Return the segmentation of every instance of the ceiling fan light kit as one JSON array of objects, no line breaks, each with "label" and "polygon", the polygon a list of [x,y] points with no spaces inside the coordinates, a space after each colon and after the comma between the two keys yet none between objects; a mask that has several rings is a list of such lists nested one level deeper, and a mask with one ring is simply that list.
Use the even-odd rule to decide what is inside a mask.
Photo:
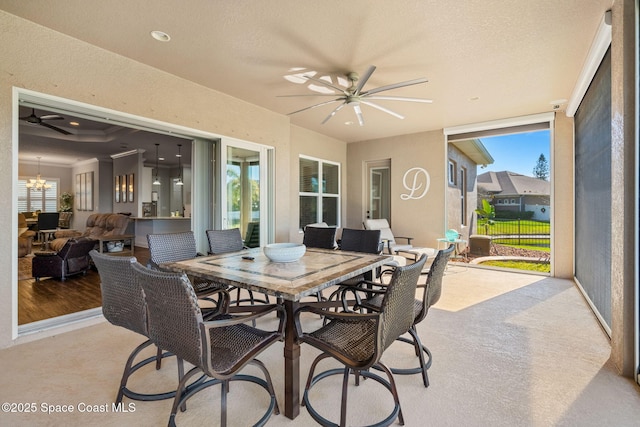
[{"label": "ceiling fan light kit", "polygon": [[303,75],[304,78],[319,84],[331,91],[331,93],[319,93],[312,95],[284,95],[284,97],[307,96],[338,96],[334,99],[315,104],[292,112],[287,115],[291,115],[333,103],[340,102],[340,104],[320,123],[324,124],[327,122],[346,106],[352,107],[357,117],[360,126],[364,126],[364,120],[361,105],[365,105],[386,113],[400,119],[404,119],[404,116],[372,101],[396,101],[426,103],[432,103],[431,99],[379,95],[375,95],[381,92],[424,83],[428,81],[425,77],[383,86],[369,90],[363,91],[364,86],[376,69],[376,66],[370,66],[361,79],[357,72],[350,72],[346,74],[349,84],[348,88],[343,88],[335,85],[331,82],[324,79],[309,75]]}]

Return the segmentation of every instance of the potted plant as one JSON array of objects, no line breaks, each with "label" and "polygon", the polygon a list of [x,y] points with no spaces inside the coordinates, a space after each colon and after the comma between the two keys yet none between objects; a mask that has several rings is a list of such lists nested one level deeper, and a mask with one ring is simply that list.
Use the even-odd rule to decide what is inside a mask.
[{"label": "potted plant", "polygon": [[71,194],[67,192],[63,192],[60,196],[60,212],[71,212],[73,208],[73,202],[74,196]]}]

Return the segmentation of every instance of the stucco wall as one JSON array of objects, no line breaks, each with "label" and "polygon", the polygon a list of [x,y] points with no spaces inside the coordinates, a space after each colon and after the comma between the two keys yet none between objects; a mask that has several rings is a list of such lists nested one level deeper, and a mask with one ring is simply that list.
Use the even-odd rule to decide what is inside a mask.
[{"label": "stucco wall", "polygon": [[[17,87],[194,129],[275,147],[276,181],[278,190],[275,195],[276,240],[288,241],[290,230],[290,182],[297,182],[289,167],[290,122],[288,117],[269,111],[101,49],[0,11],[0,159],[0,173],[15,180],[18,176],[17,147],[17,130],[13,123],[17,116],[17,100],[13,98],[13,87]],[[0,209],[0,234],[13,237],[13,244],[0,246],[0,269],[8,273],[0,279],[0,349],[12,344],[12,321],[17,318],[14,296],[17,282],[17,208],[12,186],[0,187],[0,199],[4,201]]]},{"label": "stucco wall", "polygon": [[[448,160],[454,161],[456,165],[456,179],[455,184],[449,184],[447,179],[447,222],[446,229],[454,229],[462,233],[462,221],[461,213],[462,205],[460,189],[461,185],[459,181],[461,168],[466,169],[466,187],[464,190],[466,193],[465,224],[466,228],[471,226],[471,219],[477,207],[477,194],[476,190],[477,170],[476,164],[456,147],[452,144],[448,144]],[[446,170],[448,174],[448,162]],[[474,222],[473,227],[477,226]],[[470,233],[463,233],[466,235]]]},{"label": "stucco wall", "polygon": [[574,136],[573,118],[569,118],[564,114],[556,114],[554,122],[552,149],[551,179],[553,184],[552,189],[552,207],[551,211],[552,235],[552,275],[560,278],[573,279],[574,253],[574,158],[573,140]]},{"label": "stucco wall", "polygon": [[[366,162],[385,159],[391,159],[391,226],[395,235],[415,237],[414,246],[437,247],[437,238],[441,237],[446,229],[445,208],[446,168],[446,147],[445,138],[441,130],[405,135],[347,144],[347,192],[348,202],[346,227],[355,228],[362,228],[362,222],[365,218],[367,190],[365,186]],[[427,194],[419,199],[404,200],[401,196],[410,193],[403,184],[403,175],[410,169],[416,167],[423,168],[430,174],[430,185]]]}]

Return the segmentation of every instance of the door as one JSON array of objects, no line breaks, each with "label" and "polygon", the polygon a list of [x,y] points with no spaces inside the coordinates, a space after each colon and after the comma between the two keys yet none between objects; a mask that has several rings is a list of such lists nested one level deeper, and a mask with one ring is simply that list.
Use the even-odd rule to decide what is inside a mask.
[{"label": "door", "polygon": [[386,160],[367,162],[367,186],[368,190],[366,194],[369,195],[366,208],[366,219],[380,219],[384,218],[391,222],[390,213],[390,159]]},{"label": "door", "polygon": [[268,191],[267,187],[268,157],[268,147],[241,141],[223,140],[221,150],[221,162],[224,166],[221,170],[221,229],[239,228],[246,246],[256,247],[267,242]]}]

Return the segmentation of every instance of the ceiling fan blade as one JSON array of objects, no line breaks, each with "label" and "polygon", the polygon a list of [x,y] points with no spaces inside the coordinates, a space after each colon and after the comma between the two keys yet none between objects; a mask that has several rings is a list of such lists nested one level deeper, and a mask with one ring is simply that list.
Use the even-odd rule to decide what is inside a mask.
[{"label": "ceiling fan blade", "polygon": [[360,103],[370,106],[384,112],[400,119],[404,119],[405,117],[384,107],[381,106],[374,103],[368,102],[360,99]]},{"label": "ceiling fan blade", "polygon": [[330,119],[340,110],[346,105],[346,102],[344,102],[333,110],[321,123],[322,124],[324,124]]},{"label": "ceiling fan blade", "polygon": [[315,93],[311,94],[301,94],[281,95],[276,95],[276,97],[305,97],[324,96],[329,96],[334,97],[338,94],[333,93],[329,94]]},{"label": "ceiling fan blade", "polygon": [[70,135],[71,133],[65,130],[49,124],[44,122],[41,122],[40,125],[41,125],[56,131],[65,135]]},{"label": "ceiling fan blade", "polygon": [[408,86],[429,82],[426,78],[421,78],[398,83],[388,85],[376,88],[362,93],[362,96],[370,95],[384,91],[395,89]]},{"label": "ceiling fan blade", "polygon": [[366,96],[366,99],[380,100],[403,101],[413,102],[426,103],[430,103],[434,102],[430,99],[418,98],[403,97],[387,96]]},{"label": "ceiling fan blade", "polygon": [[41,116],[40,119],[43,120],[64,120],[64,117],[61,116],[56,114],[51,114],[53,115],[49,115]]},{"label": "ceiling fan blade", "polygon": [[318,79],[310,76],[303,76],[306,78],[315,82],[319,83],[323,85],[331,88],[345,95],[348,95],[348,92],[343,88],[341,88],[323,80],[322,79]]},{"label": "ceiling fan blade", "polygon": [[304,108],[287,114],[287,115],[291,115],[304,111],[318,107],[332,103],[340,101],[342,101],[343,100],[339,98],[329,101],[327,101]]},{"label": "ceiling fan blade", "polygon": [[369,67],[365,73],[360,79],[357,85],[354,93],[355,95],[359,95],[362,89],[368,80],[376,69],[377,68],[373,65]]},{"label": "ceiling fan blade", "polygon": [[355,104],[353,107],[358,119],[359,125],[362,126],[364,125],[364,120],[363,116],[362,111],[359,104]]}]

